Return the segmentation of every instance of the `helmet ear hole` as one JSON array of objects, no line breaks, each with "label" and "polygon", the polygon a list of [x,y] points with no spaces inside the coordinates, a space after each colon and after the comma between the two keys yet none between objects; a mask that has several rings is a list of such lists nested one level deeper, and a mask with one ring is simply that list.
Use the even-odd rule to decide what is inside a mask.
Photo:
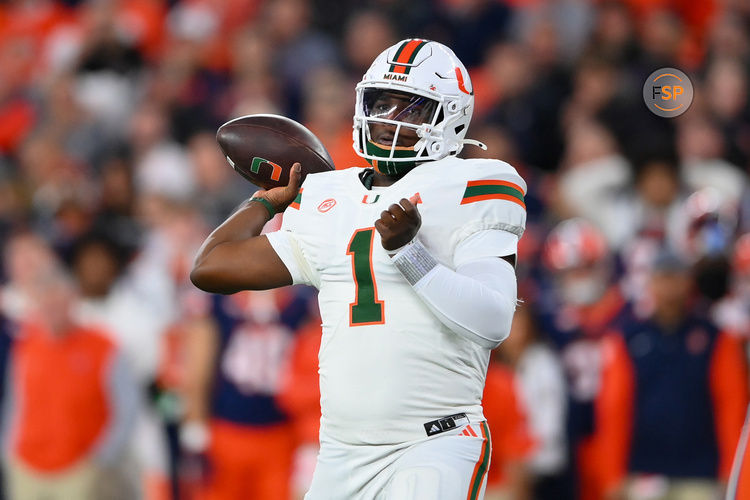
[{"label": "helmet ear hole", "polygon": [[447,103],[446,108],[448,112],[452,114],[458,112],[459,108],[459,104],[458,101],[452,100]]},{"label": "helmet ear hole", "polygon": [[437,154],[441,153],[443,144],[440,142],[433,142],[430,148],[432,152],[432,153]]}]

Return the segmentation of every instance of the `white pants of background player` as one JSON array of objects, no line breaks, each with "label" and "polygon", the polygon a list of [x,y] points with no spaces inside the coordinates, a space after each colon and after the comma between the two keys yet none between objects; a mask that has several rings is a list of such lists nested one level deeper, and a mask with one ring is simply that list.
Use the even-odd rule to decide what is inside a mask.
[{"label": "white pants of background player", "polygon": [[491,447],[489,431],[485,422],[468,424],[450,431],[417,441],[395,445],[349,445],[332,441],[321,435],[321,446],[311,486],[304,500],[483,500],[486,483],[486,474],[489,467]]}]

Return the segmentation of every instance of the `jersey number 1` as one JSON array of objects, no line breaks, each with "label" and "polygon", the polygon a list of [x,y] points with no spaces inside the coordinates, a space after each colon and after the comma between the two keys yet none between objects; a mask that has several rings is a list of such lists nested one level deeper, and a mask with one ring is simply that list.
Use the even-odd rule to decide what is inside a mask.
[{"label": "jersey number 1", "polygon": [[373,240],[375,229],[371,227],[357,230],[353,234],[346,253],[352,257],[352,269],[355,286],[355,301],[350,304],[350,325],[355,326],[379,324],[384,323],[383,301],[379,301],[377,295],[377,287],[374,276],[372,260]]}]

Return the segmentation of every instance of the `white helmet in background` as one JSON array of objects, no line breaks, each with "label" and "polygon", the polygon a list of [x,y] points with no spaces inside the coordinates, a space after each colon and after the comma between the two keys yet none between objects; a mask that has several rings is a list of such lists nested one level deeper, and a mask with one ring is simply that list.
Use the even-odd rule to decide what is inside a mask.
[{"label": "white helmet in background", "polygon": [[[420,162],[439,159],[459,153],[466,143],[485,147],[476,141],[464,140],[473,111],[474,101],[473,89],[467,70],[451,49],[437,42],[419,39],[406,39],[388,48],[377,57],[356,88],[356,106],[354,118],[353,146],[358,155],[366,159],[380,172],[387,175],[402,175]],[[384,139],[375,137],[372,126],[385,125],[391,130]],[[404,145],[404,135],[414,136],[418,138],[415,144]]]}]

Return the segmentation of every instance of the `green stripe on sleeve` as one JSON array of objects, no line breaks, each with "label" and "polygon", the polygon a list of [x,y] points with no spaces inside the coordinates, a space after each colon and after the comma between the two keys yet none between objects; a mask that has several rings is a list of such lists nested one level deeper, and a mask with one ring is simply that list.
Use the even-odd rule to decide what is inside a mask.
[{"label": "green stripe on sleeve", "polygon": [[523,202],[524,200],[524,194],[519,190],[508,186],[496,185],[480,185],[478,186],[473,186],[467,187],[463,195],[463,199],[490,194],[502,194],[511,196],[516,198]]}]

